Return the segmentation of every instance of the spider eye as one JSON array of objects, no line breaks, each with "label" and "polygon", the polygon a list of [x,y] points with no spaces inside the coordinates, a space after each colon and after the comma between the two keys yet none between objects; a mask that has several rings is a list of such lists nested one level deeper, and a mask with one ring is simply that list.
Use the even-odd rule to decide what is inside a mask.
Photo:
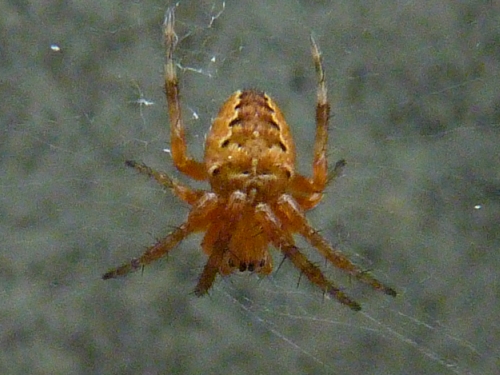
[{"label": "spider eye", "polygon": [[255,264],[252,262],[251,261],[248,265],[248,271],[253,272],[255,269]]},{"label": "spider eye", "polygon": [[210,172],[212,176],[217,176],[220,172],[220,167],[218,166],[216,166],[212,168]]},{"label": "spider eye", "polygon": [[241,262],[239,266],[239,271],[242,272],[246,271],[247,267],[246,263],[245,262]]}]

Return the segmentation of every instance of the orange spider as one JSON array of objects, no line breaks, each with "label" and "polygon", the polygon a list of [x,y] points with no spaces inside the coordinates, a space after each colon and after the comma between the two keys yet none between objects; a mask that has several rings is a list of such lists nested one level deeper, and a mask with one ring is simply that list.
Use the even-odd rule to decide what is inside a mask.
[{"label": "orange spider", "polygon": [[173,54],[177,39],[174,29],[174,8],[169,8],[164,25],[164,33],[166,49],[165,86],[171,129],[171,154],[175,165],[179,171],[196,180],[208,180],[212,191],[194,190],[171,178],[165,173],[155,171],[143,164],[127,160],[127,165],[153,178],[192,207],[187,220],[171,233],[146,250],[143,255],[103,275],[103,280],[123,276],[161,258],[193,232],[206,231],[201,245],[208,258],[195,289],[195,295],[201,296],[207,293],[218,274],[225,276],[237,271],[248,271],[268,275],[274,268],[268,249],[269,244],[280,250],[311,282],[353,310],[361,310],[360,306],[324,276],[319,267],[309,261],[295,245],[293,234],[299,233],[330,262],[359,280],[391,296],[396,296],[395,290],[384,285],[364,270],[355,265],[341,252],[330,245],[310,224],[304,213],[320,203],[327,182],[341,173],[345,160],[336,163],[333,173],[328,174],[326,153],[328,136],[329,106],[320,52],[313,38],[311,38],[312,52],[318,80],[316,114],[316,132],[312,179],[295,173],[295,147],[289,127],[276,103],[265,93],[253,90],[236,91],[223,105],[206,138],[204,162],[197,161],[188,156],[181,113],[179,86]]}]

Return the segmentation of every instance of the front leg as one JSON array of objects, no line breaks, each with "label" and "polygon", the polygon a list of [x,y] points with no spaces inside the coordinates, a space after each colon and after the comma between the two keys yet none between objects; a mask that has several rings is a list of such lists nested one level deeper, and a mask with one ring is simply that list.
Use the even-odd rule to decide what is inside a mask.
[{"label": "front leg", "polygon": [[212,193],[205,193],[193,207],[186,221],[181,226],[149,248],[138,258],[135,258],[119,267],[110,270],[102,276],[103,280],[121,277],[142,268],[164,256],[185,238],[194,232],[206,229],[212,220],[212,213],[218,206],[217,196]]},{"label": "front leg", "polygon": [[385,285],[365,270],[356,265],[344,254],[339,250],[335,248],[313,228],[311,226],[298,205],[293,198],[287,195],[284,195],[280,197],[276,206],[279,214],[285,218],[291,229],[295,233],[299,233],[314,247],[318,250],[323,257],[336,267],[353,276],[362,282],[369,285],[373,288],[381,291],[390,296],[394,297],[398,294],[394,289]]},{"label": "front leg", "polygon": [[290,259],[296,268],[309,279],[309,281],[317,286],[326,293],[330,295],[353,310],[357,311],[361,310],[361,306],[342,291],[325,277],[321,270],[314,264],[303,254],[299,250],[295,245],[291,233],[283,231],[279,218],[273,212],[269,206],[265,204],[259,204],[256,208],[256,218],[260,221],[265,232],[268,236],[270,240],[276,248],[282,251],[286,258]]},{"label": "front leg", "polygon": [[215,281],[217,274],[227,275],[232,272],[232,268],[223,262],[227,259],[227,254],[229,250],[229,244],[235,229],[240,221],[247,202],[247,195],[239,191],[234,191],[226,202],[220,202],[219,206],[212,216],[212,220],[208,228],[202,243],[202,249],[210,256],[204,268],[194,292],[198,296],[202,296],[207,293]]}]

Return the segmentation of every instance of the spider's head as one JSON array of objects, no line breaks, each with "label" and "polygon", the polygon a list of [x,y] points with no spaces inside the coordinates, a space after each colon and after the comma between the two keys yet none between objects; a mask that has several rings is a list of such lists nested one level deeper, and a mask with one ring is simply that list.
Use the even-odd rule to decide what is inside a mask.
[{"label": "spider's head", "polygon": [[219,265],[219,271],[221,275],[228,275],[234,273],[247,271],[264,275],[266,275],[272,272],[273,266],[272,257],[268,249],[269,240],[263,231],[260,224],[255,218],[253,209],[250,209],[245,211],[230,234],[230,239]]},{"label": "spider's head", "polygon": [[228,275],[237,272],[248,272],[266,275],[272,272],[273,266],[271,257],[267,250],[257,257],[252,257],[250,253],[228,251],[224,256],[220,266],[220,270],[221,275]]}]

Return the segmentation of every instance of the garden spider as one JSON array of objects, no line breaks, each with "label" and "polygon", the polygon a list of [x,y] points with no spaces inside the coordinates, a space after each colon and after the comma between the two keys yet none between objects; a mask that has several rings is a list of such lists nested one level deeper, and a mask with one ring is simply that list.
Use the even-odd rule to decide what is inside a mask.
[{"label": "garden spider", "polygon": [[171,130],[171,154],[177,170],[196,180],[208,180],[212,191],[194,190],[173,179],[163,172],[158,172],[141,163],[126,161],[127,165],[151,177],[192,207],[187,220],[171,233],[146,250],[141,256],[103,275],[103,280],[123,276],[163,257],[191,233],[206,231],[201,245],[208,258],[195,289],[195,295],[201,296],[207,293],[218,274],[225,276],[237,271],[248,271],[267,276],[274,268],[268,249],[269,244],[280,250],[311,282],[342,303],[357,311],[361,306],[325,277],[320,268],[307,259],[294,243],[293,234],[300,234],[331,263],[361,281],[391,296],[396,296],[395,290],[384,285],[364,270],[354,264],[341,252],[330,245],[308,222],[304,213],[317,205],[321,201],[326,183],[341,173],[345,160],[337,162],[332,174],[328,174],[326,153],[328,136],[329,106],[320,50],[311,36],[312,53],[317,75],[316,133],[314,149],[313,174],[310,179],[295,172],[295,147],[289,127],[276,103],[265,93],[253,90],[237,91],[223,104],[206,138],[204,161],[200,162],[188,157],[179,96],[179,86],[173,55],[177,40],[174,28],[174,7],[167,11],[164,26],[164,34],[166,50],[165,86]]}]

